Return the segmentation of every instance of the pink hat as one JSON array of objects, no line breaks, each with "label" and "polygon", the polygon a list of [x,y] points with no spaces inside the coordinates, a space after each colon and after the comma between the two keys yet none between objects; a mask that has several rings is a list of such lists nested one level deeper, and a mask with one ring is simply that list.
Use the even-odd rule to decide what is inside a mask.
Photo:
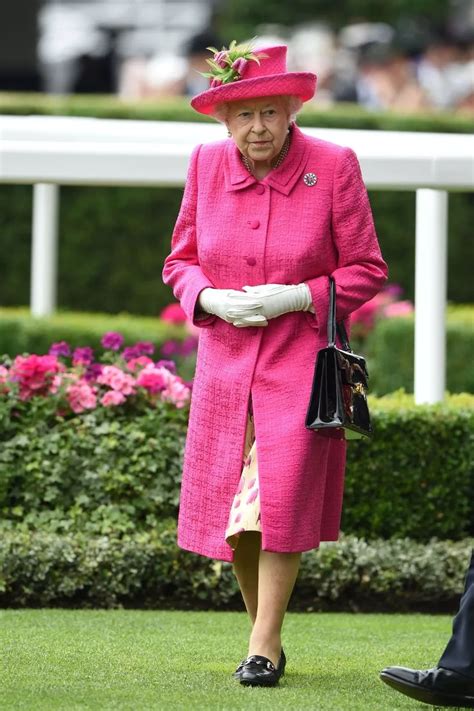
[{"label": "pink hat", "polygon": [[[308,72],[287,72],[286,61],[287,46],[282,45],[258,49],[254,53],[259,59],[259,63],[240,57],[234,63],[234,78],[227,79],[226,83],[221,83],[215,78],[211,80],[210,88],[192,98],[191,105],[198,112],[209,115],[213,113],[216,104],[228,101],[279,95],[293,95],[298,97],[303,101],[307,101],[314,96],[317,78],[315,74]],[[214,55],[214,60],[225,59],[226,50]]]}]

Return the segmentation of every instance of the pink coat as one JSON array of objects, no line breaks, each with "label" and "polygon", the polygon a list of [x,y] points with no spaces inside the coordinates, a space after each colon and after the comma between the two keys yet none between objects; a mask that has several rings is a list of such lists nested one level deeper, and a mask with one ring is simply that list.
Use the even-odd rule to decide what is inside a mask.
[{"label": "pink coat", "polygon": [[[178,528],[178,545],[186,550],[231,562],[234,553],[224,539],[229,512],[241,473],[248,404],[252,395],[258,459],[263,550],[292,553],[317,548],[320,541],[337,540],[339,534],[347,441],[327,438],[304,427],[317,351],[327,345],[328,274],[336,278],[338,319],[347,319],[350,313],[379,292],[387,277],[387,267],[381,255],[366,190],[356,155],[351,149],[307,136],[295,125],[289,153],[281,165],[259,182],[245,168],[232,138],[197,146],[192,153],[182,204],[172,237],[172,249],[165,261],[162,276],[194,324],[201,327],[183,465]],[[213,315],[197,321],[194,311],[199,292],[206,287],[242,289],[244,285],[271,283],[297,284],[303,281],[310,286],[315,312],[292,312],[268,321],[268,326],[238,328]],[[309,172],[317,175],[317,184],[308,187],[303,178]]]}]

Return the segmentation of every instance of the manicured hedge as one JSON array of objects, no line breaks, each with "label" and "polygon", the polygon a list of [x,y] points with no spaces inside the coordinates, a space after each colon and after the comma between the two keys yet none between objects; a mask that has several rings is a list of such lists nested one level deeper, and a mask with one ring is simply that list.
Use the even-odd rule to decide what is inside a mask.
[{"label": "manicured hedge", "polygon": [[[182,189],[171,188],[63,187],[61,193],[58,299],[61,307],[84,311],[126,312],[151,315],[157,313],[171,298],[171,289],[161,282],[162,263],[170,250],[170,240],[182,196]],[[202,117],[191,109],[184,99],[139,103],[125,103],[113,97],[44,97],[36,95],[5,95],[0,95],[0,114],[50,114],[160,120],[201,121]],[[31,240],[31,188],[27,186],[0,186],[0,233],[3,237],[0,258],[1,305],[29,304]],[[389,265],[391,281],[402,284],[408,298],[413,298],[415,214],[415,192],[371,191],[370,197],[383,254]],[[330,109],[306,109],[298,118],[300,126],[447,132],[470,132],[472,127],[467,119],[446,113],[406,115],[370,112],[353,105],[338,105]],[[449,299],[458,302],[472,301],[470,264],[466,257],[466,247],[470,242],[474,195],[452,193],[450,197],[449,216]]]},{"label": "manicured hedge", "polygon": [[[139,340],[152,341],[159,352],[164,342],[171,339],[182,340],[189,335],[180,327],[161,322],[158,318],[140,317],[125,313],[116,316],[105,313],[85,313],[61,311],[53,316],[45,318],[32,318],[27,308],[0,308],[0,354],[8,354],[12,357],[20,353],[47,353],[52,342],[66,340],[74,347],[90,344],[93,348],[99,348],[101,336],[108,330],[120,331],[124,336],[127,346]],[[370,389],[372,394],[383,395],[403,387],[407,392],[413,392],[413,350],[414,334],[413,317],[405,318],[381,319],[365,343],[353,342],[354,350],[360,349],[367,358],[370,372]],[[474,392],[474,369],[469,367],[474,349],[474,307],[450,305],[447,310],[447,389],[451,392]],[[188,364],[189,378],[192,365]]]},{"label": "manicured hedge", "polygon": [[441,405],[413,406],[413,397],[400,392],[370,401],[374,421],[375,435],[371,443],[361,440],[349,443],[344,510],[342,527],[345,532],[370,538],[377,537],[406,536],[425,541],[433,536],[458,539],[474,533],[474,397],[466,394],[452,395]]},{"label": "manicured hedge", "polygon": [[[57,424],[37,415],[19,429],[10,429],[0,400],[0,516],[14,522],[22,521],[33,530],[47,526],[56,532],[85,531],[90,535],[150,530],[165,517],[176,515],[188,408],[178,409],[167,403],[159,403],[157,408],[129,415],[125,406],[97,409]],[[400,393],[386,398],[370,398],[376,436],[371,442],[359,441],[349,443],[345,503],[342,527],[345,532],[365,537],[410,537],[423,541],[435,537],[459,539],[474,534],[474,397],[467,395],[450,396],[444,405],[413,407],[412,397]]]},{"label": "manicured hedge", "polygon": [[[372,392],[381,395],[403,388],[408,392],[413,392],[414,370],[414,317],[410,316],[385,319],[380,320],[374,330],[369,334],[367,342],[364,347],[370,366],[370,387]],[[446,329],[447,339],[446,354],[447,360],[446,377],[446,387],[451,392],[467,392],[474,393],[474,369],[473,364],[474,342],[474,306],[451,306],[447,308]],[[428,350],[425,358],[431,358]]]},{"label": "manicured hedge", "polygon": [[[124,100],[114,96],[87,95],[53,96],[24,92],[19,94],[4,92],[0,92],[0,115],[32,115],[91,116],[102,118],[169,121],[209,122],[209,118],[192,110],[188,99],[181,97],[172,97],[144,101]],[[431,111],[411,113],[405,113],[381,111],[369,111],[356,104],[344,102],[328,107],[306,105],[300,113],[298,123],[302,126],[383,130],[395,130],[456,133],[472,133],[472,123],[467,115],[455,115],[450,111]]]},{"label": "manicured hedge", "polygon": [[28,308],[0,308],[0,355],[5,354],[12,356],[23,353],[31,353],[42,354],[47,353],[52,343],[65,340],[74,348],[87,345],[95,349],[103,350],[99,342],[106,331],[119,331],[124,337],[126,346],[139,341],[151,341],[159,351],[165,341],[175,338],[181,339],[185,338],[184,328],[162,321],[158,317],[141,317],[124,313],[116,315],[104,313],[71,312],[59,311],[50,317],[32,317]]},{"label": "manicured hedge", "polygon": [[[244,609],[231,565],[184,551],[176,546],[175,521],[164,520],[146,531],[117,536],[91,537],[86,533],[55,534],[46,529],[31,531],[3,524],[0,529],[0,607],[127,607],[201,609]],[[474,540],[466,540],[456,543],[432,540],[427,544],[416,543],[408,539],[366,542],[357,538],[344,536],[338,543],[323,544],[319,550],[303,553],[301,570],[290,604],[292,610],[391,610],[454,611],[457,605]]]}]

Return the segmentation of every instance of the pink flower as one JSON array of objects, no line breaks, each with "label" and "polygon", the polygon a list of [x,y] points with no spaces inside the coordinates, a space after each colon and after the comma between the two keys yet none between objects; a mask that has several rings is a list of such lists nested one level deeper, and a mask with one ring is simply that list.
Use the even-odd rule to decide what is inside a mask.
[{"label": "pink flower", "polygon": [[73,365],[89,365],[93,360],[94,356],[92,348],[88,347],[79,347],[74,350],[73,355]]},{"label": "pink flower", "polygon": [[177,375],[168,385],[168,386],[162,393],[162,399],[174,403],[178,409],[185,406],[190,399],[190,390]]},{"label": "pink flower", "polygon": [[127,368],[133,372],[140,366],[145,366],[149,364],[153,364],[153,360],[146,356],[140,356],[135,358],[134,358],[127,362]]},{"label": "pink flower", "polygon": [[122,404],[126,400],[125,395],[121,392],[114,390],[110,390],[101,398],[100,402],[106,407],[116,406]]},{"label": "pink flower", "polygon": [[188,319],[185,323],[185,327],[186,331],[196,339],[196,341],[198,340],[201,332],[201,328],[195,325]]},{"label": "pink flower", "polygon": [[181,343],[180,348],[180,354],[183,356],[188,356],[197,350],[198,343],[198,339],[194,335],[190,335]]},{"label": "pink flower", "polygon": [[101,384],[107,385],[114,390],[121,392],[125,395],[133,394],[134,392],[135,379],[130,375],[124,372],[119,368],[115,366],[104,366],[104,367],[101,373],[97,378],[97,382]]},{"label": "pink flower", "polygon": [[48,354],[58,356],[65,356],[66,357],[70,355],[71,351],[69,344],[65,341],[61,341],[52,344],[49,350]]},{"label": "pink flower", "polygon": [[215,88],[219,87],[222,83],[221,79],[215,77],[211,80],[210,84],[210,88]]},{"label": "pink flower", "polygon": [[136,380],[136,384],[144,388],[153,394],[160,392],[165,390],[173,377],[174,377],[166,368],[160,367],[151,364],[144,367],[139,374]]},{"label": "pink flower", "polygon": [[239,73],[240,76],[243,76],[244,73],[248,64],[248,60],[242,57],[241,57],[237,59],[232,63],[232,68]]},{"label": "pink flower", "polygon": [[60,373],[54,376],[51,387],[49,392],[55,395],[63,385],[67,386],[68,384],[71,385],[78,382],[79,380],[83,380],[79,374],[72,372],[63,372],[65,373]]},{"label": "pink flower", "polygon": [[179,352],[180,345],[177,341],[173,340],[169,340],[162,344],[161,353],[166,356],[169,356]]},{"label": "pink flower", "polygon": [[224,51],[217,52],[213,57],[214,60],[220,67],[225,68],[228,64],[227,60],[228,56],[228,52],[224,50]]},{"label": "pink flower", "polygon": [[187,320],[187,316],[179,303],[172,303],[164,307],[159,316],[162,320],[171,323],[176,324],[183,323]]},{"label": "pink flower", "polygon": [[398,284],[389,284],[384,287],[383,292],[385,294],[392,300],[396,300],[400,299],[401,295],[403,294],[403,288]]},{"label": "pink flower", "polygon": [[407,300],[399,301],[389,304],[384,307],[383,312],[384,316],[388,318],[408,316],[414,312],[413,304]]},{"label": "pink flower", "polygon": [[105,333],[101,340],[101,345],[106,349],[112,350],[116,351],[120,349],[123,344],[124,340],[123,336],[117,332],[112,331]]},{"label": "pink flower", "polygon": [[67,389],[67,398],[73,412],[78,413],[82,412],[86,409],[91,409],[95,408],[97,403],[96,388],[92,387],[86,382],[80,379],[78,382],[70,385]]},{"label": "pink flower", "polygon": [[9,373],[8,369],[5,367],[0,365],[0,394],[4,394],[10,391],[7,383]]},{"label": "pink flower", "polygon": [[380,305],[380,301],[377,296],[366,302],[352,313],[351,318],[352,325],[358,323],[368,328],[369,329],[373,327]]},{"label": "pink flower", "polygon": [[19,396],[21,400],[26,400],[34,396],[46,396],[50,390],[54,375],[66,369],[64,365],[58,361],[57,356],[45,355],[40,356],[36,355],[23,356],[19,355],[15,359],[10,372],[10,379],[15,382],[18,382],[20,390]]},{"label": "pink flower", "polygon": [[56,394],[60,387],[63,381],[63,376],[62,374],[58,374],[53,377],[52,383],[50,389],[51,394]]}]

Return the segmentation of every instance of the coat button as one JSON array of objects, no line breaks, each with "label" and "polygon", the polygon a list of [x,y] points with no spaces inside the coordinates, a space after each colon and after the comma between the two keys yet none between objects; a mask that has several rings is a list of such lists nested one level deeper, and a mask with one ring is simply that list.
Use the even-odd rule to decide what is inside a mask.
[{"label": "coat button", "polygon": [[256,259],[252,257],[250,257],[246,259],[248,265],[253,266],[256,264]]},{"label": "coat button", "polygon": [[248,222],[248,223],[252,230],[253,229],[258,229],[260,225],[260,221],[258,220],[252,220]]},{"label": "coat button", "polygon": [[265,187],[263,185],[259,184],[256,187],[256,192],[258,195],[262,195],[265,191]]}]

